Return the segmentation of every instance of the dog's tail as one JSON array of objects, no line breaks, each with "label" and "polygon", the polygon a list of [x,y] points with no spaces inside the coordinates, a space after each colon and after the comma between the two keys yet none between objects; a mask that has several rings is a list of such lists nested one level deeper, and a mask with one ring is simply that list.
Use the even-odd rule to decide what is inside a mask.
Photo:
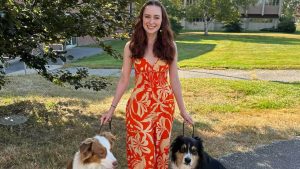
[{"label": "dog's tail", "polygon": [[73,169],[73,159],[71,160],[69,160],[67,167],[67,169]]}]

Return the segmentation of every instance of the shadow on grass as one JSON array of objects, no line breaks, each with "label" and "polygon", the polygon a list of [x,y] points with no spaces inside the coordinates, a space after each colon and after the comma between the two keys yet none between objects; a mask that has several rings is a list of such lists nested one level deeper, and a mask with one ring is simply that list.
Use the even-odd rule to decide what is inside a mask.
[{"label": "shadow on grass", "polygon": [[272,81],[272,82],[281,84],[285,84],[295,86],[300,87],[300,81],[291,82],[277,81]]},{"label": "shadow on grass", "polygon": [[279,139],[283,139],[287,137],[282,133],[285,133],[275,129],[270,126],[265,126],[261,128],[259,128],[255,126],[241,126],[237,125],[232,128],[230,132],[225,133],[225,138],[232,141],[233,142],[235,142],[241,145],[242,146],[246,146],[250,144],[257,143],[259,144],[262,140],[267,140],[269,141]]},{"label": "shadow on grass", "polygon": [[187,33],[183,36],[178,38],[179,41],[183,39],[183,37],[185,41],[198,42],[202,40],[213,40],[217,41],[222,40],[222,41],[226,40],[244,42],[250,43],[267,44],[271,44],[290,45],[300,45],[300,40],[296,38],[279,37],[269,36],[264,36],[263,32],[259,35],[255,35],[247,34],[245,32],[245,35],[239,34],[237,35],[233,33],[215,33],[208,35],[210,36],[205,36],[201,34],[191,34]]},{"label": "shadow on grass", "polygon": [[[28,117],[28,121],[23,124],[22,131],[20,134],[14,127],[11,132],[10,127],[0,126],[0,150],[2,153],[1,158],[6,160],[0,160],[0,166],[6,168],[62,168],[66,165],[69,158],[71,158],[78,149],[80,142],[89,137],[93,137],[98,132],[100,127],[97,115],[85,113],[84,110],[86,105],[79,101],[73,101],[59,102],[54,105],[48,105],[35,101],[21,101],[4,106],[0,106],[0,112],[1,116],[16,115],[22,115]],[[115,117],[112,132],[118,131],[124,128],[124,119]],[[125,159],[125,144],[121,144],[116,147],[115,152],[122,152],[118,155],[120,159]],[[107,131],[108,129],[105,125],[101,131]],[[80,105],[80,108],[75,108],[71,105]],[[121,137],[122,139],[126,138],[124,132]]]},{"label": "shadow on grass", "polygon": [[198,57],[206,53],[213,51],[216,46],[216,44],[206,44],[196,43],[197,41],[193,42],[195,43],[190,43],[186,41],[176,41],[178,48],[180,48],[180,52],[179,50],[178,56],[180,56],[178,59],[178,61],[183,61],[181,60],[189,59],[193,58]]}]

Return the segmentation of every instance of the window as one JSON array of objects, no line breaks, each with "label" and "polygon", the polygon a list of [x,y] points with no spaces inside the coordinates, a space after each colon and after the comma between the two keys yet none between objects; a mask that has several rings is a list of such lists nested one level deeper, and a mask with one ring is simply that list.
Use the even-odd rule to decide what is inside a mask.
[{"label": "window", "polygon": [[[206,20],[203,18],[192,18],[191,21],[194,22],[204,22]],[[210,18],[208,18],[207,20],[209,23],[210,19]]]},{"label": "window", "polygon": [[276,6],[280,5],[279,4],[279,0],[266,0],[265,3],[265,5]]},{"label": "window", "polygon": [[263,5],[261,4],[265,3],[265,5],[276,6],[278,6],[280,1],[281,0],[258,0],[256,4],[259,5]]},{"label": "window", "polygon": [[252,18],[251,17],[250,22],[257,23],[272,23],[273,19],[271,18]]}]

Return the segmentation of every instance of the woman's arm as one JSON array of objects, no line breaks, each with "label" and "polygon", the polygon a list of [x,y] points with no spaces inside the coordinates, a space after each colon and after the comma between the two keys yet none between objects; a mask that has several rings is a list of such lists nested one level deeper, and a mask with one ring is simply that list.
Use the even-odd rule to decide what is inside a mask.
[{"label": "woman's arm", "polygon": [[132,65],[131,53],[129,47],[129,42],[127,42],[124,48],[123,61],[122,69],[120,77],[116,90],[112,103],[109,109],[106,113],[101,116],[100,121],[101,124],[106,123],[110,120],[120,100],[123,95],[129,84],[131,71]]},{"label": "woman's arm", "polygon": [[192,124],[193,124],[193,121],[191,117],[187,112],[185,107],[182,95],[181,86],[178,75],[177,57],[177,47],[175,42],[174,41],[175,49],[175,56],[173,61],[170,66],[169,71],[170,78],[170,82],[175,98],[180,111],[180,114],[187,123]]}]

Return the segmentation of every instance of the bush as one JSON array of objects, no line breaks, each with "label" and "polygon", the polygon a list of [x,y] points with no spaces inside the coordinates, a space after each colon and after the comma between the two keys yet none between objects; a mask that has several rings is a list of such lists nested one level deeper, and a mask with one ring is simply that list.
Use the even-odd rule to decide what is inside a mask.
[{"label": "bush", "polygon": [[271,32],[278,32],[278,29],[274,28],[274,27],[270,28],[266,28],[260,29],[260,31]]},{"label": "bush", "polygon": [[292,18],[288,18],[284,17],[285,18],[280,18],[280,23],[278,25],[278,30],[279,32],[294,33],[296,30],[296,26],[295,22]]},{"label": "bush", "polygon": [[183,28],[178,20],[175,19],[171,17],[170,20],[171,27],[175,35],[178,35],[182,29]]},{"label": "bush", "polygon": [[240,21],[236,21],[234,22],[230,22],[224,25],[223,27],[225,30],[223,31],[228,32],[241,32],[242,30],[241,24]]}]

